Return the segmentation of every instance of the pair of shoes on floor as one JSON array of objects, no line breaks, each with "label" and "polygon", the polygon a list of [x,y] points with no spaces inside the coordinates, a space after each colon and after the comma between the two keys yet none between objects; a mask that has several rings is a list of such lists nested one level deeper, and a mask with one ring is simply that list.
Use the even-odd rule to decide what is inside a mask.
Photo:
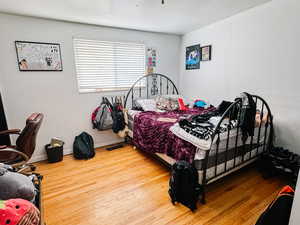
[{"label": "pair of shoes on floor", "polygon": [[266,178],[276,176],[281,174],[282,175],[286,177],[293,182],[293,183],[297,181],[297,178],[300,166],[300,156],[288,150],[281,147],[274,147],[267,153],[262,155],[260,166],[261,171]]}]

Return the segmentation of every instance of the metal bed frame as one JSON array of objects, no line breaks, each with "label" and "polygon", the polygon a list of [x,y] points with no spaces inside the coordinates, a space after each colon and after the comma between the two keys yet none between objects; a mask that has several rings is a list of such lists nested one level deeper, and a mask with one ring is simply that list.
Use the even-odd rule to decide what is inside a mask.
[{"label": "metal bed frame", "polygon": [[[215,143],[215,155],[211,154],[212,144],[209,150],[206,151],[206,156],[201,162],[201,168],[196,168],[202,172],[202,182],[201,184],[203,189],[201,201],[204,205],[205,201],[205,191],[207,185],[257,160],[262,153],[269,151],[271,145],[272,147],[274,130],[273,125],[273,117],[270,108],[264,99],[256,95],[252,95],[257,110],[259,107],[260,113],[260,122],[257,136],[248,137],[250,140],[250,144],[246,144],[247,139],[243,138],[240,125],[241,121],[242,99],[238,98],[235,102],[231,104],[223,114],[211,138],[213,143]],[[151,98],[158,95],[175,94],[179,94],[178,90],[172,80],[166,76],[161,74],[149,74],[138,79],[132,86],[128,92],[125,99],[125,108],[128,108],[131,102],[131,109],[134,105],[134,100],[137,98]],[[224,165],[224,169],[221,173],[217,171],[217,166],[221,164],[218,162],[220,139],[220,127],[225,118],[229,122],[233,120],[237,121],[235,143],[233,148],[229,149],[229,139],[232,129],[227,129],[226,148],[223,152],[225,158]],[[152,154],[148,153],[152,156],[162,162],[170,168],[171,164],[170,161],[167,161],[156,154]],[[233,162],[233,166],[230,167],[227,165],[229,157],[229,150],[234,150]],[[213,168],[214,172],[213,176],[207,178],[207,170]],[[263,123],[263,118],[266,112],[267,117],[264,126]],[[242,138],[242,145],[238,145],[239,138]],[[214,162],[210,162],[210,168],[208,164],[210,158],[212,158]],[[254,156],[250,153],[255,149],[256,153]],[[236,160],[239,156],[241,158],[240,163]],[[194,160],[193,164],[197,165],[198,160]],[[261,138],[261,132],[264,132],[262,141]],[[245,160],[245,154],[250,156]],[[259,153],[259,148],[263,149]],[[263,125],[265,129],[262,131]]]}]

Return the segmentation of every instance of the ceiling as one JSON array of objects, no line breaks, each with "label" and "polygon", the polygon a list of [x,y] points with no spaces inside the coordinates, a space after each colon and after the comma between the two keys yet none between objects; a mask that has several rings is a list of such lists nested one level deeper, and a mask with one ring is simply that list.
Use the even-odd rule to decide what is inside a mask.
[{"label": "ceiling", "polygon": [[25,2],[18,0],[0,0],[0,12],[32,16],[60,20],[100,25],[117,27],[141,30],[159,32],[179,34],[183,34],[204,26],[231,16],[240,12],[264,3],[271,0],[166,0],[164,5],[161,0],[26,0]]}]

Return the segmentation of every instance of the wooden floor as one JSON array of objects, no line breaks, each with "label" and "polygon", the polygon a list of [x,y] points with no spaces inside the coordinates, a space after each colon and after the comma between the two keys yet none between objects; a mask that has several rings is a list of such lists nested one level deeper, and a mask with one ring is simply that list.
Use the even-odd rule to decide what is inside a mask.
[{"label": "wooden floor", "polygon": [[97,150],[96,158],[86,161],[74,160],[72,156],[65,157],[63,162],[49,164],[45,162],[37,163],[39,173],[44,174],[43,187],[43,199],[46,225],[89,225],[140,224],[144,225],[155,224],[159,225],[168,224],[231,225],[253,225],[259,215],[275,196],[285,182],[275,179],[264,180],[255,168],[247,168],[209,186],[207,196],[207,205],[198,204],[198,209],[194,214],[181,205],[172,206],[167,193],[168,189],[169,172],[164,166],[129,146],[109,152],[103,149]]}]

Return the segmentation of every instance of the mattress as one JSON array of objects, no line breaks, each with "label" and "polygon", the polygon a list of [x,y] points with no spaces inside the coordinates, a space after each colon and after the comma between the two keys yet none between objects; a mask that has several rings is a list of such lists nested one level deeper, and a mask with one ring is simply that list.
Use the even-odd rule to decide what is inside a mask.
[{"label": "mattress", "polygon": [[[197,152],[195,156],[195,160],[200,160],[205,158],[206,152],[207,150],[211,150],[210,155],[215,154],[217,146],[216,141],[217,141],[217,137],[215,137],[213,141],[210,139],[206,140],[198,138],[186,132],[184,129],[180,128],[179,123],[175,123],[170,129],[175,135],[190,143],[197,147]],[[241,130],[236,128],[231,130],[228,138],[228,132],[224,132],[219,135],[220,145],[219,143],[219,148],[218,152],[221,152],[226,150],[227,138],[228,140],[228,148],[232,148],[235,147],[235,144],[237,140],[237,146],[239,146],[243,145],[243,143],[241,139],[236,140],[237,135],[237,132],[239,132],[239,136],[241,136]],[[255,128],[252,143],[258,143],[258,138],[259,128]],[[263,125],[260,130],[260,136],[259,140],[260,144],[263,141],[265,133],[265,128]],[[246,144],[250,144],[251,142],[251,138],[249,137],[246,142]]]},{"label": "mattress", "polygon": [[[243,146],[243,143],[241,137],[241,131],[239,128],[239,138],[237,138],[237,129],[235,129],[230,132],[230,135],[228,139],[227,136],[228,138],[227,132],[220,134],[220,141],[218,151],[219,154],[226,151],[227,142],[228,140],[228,149],[234,149],[237,141],[237,147]],[[255,145],[262,145],[264,142],[265,132],[266,127],[261,127],[261,128],[259,132],[259,128],[255,128],[253,137],[248,137],[248,138],[245,144],[246,146]],[[195,159],[196,160],[201,160],[205,158],[207,150],[209,150],[209,148],[200,148],[198,147],[196,152]],[[207,145],[211,145],[210,152],[210,156],[212,156],[216,154],[217,150],[217,142],[216,144],[217,136],[212,143],[209,139]],[[260,136],[258,135],[259,133],[260,132]],[[266,141],[265,143],[267,143],[267,139]]]},{"label": "mattress", "polygon": [[[209,156],[208,157],[207,168],[213,167],[220,164],[230,160],[236,157],[242,156],[251,151],[256,149],[256,150],[261,147],[263,147],[263,144],[254,143],[251,145],[252,144],[247,144],[238,146],[235,148],[234,146],[226,151],[224,147],[224,151],[218,151],[218,152],[217,156],[214,152],[210,152]],[[204,159],[200,159],[202,160],[195,160],[195,165],[198,170],[202,170],[203,166]],[[251,156],[252,158],[252,154],[251,152]]]},{"label": "mattress", "polygon": [[[257,159],[256,156],[262,153],[264,149],[261,145],[258,149],[254,149],[248,152],[243,156],[242,155],[235,158],[222,163],[217,166],[216,174],[218,175],[219,174],[224,173],[223,175],[215,179],[212,179],[211,178],[215,177],[215,167],[211,167],[206,170],[206,180],[211,179],[209,182],[207,183],[210,183],[225,176],[230,173],[234,172],[234,171],[251,163]],[[198,170],[199,178],[199,183],[202,184],[203,174],[203,170]],[[226,168],[228,172],[224,174],[225,170],[225,162],[226,164]],[[243,164],[243,160],[250,160]]]}]

